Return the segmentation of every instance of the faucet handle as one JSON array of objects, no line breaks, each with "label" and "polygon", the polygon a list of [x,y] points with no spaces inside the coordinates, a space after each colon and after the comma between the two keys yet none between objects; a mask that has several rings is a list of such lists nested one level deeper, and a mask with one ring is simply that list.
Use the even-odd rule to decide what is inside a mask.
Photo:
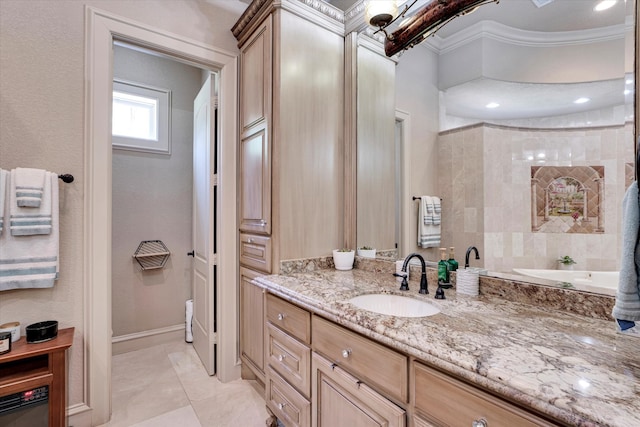
[{"label": "faucet handle", "polygon": [[444,289],[449,289],[453,287],[452,283],[447,283],[439,281],[437,289],[434,298],[437,299],[445,299]]},{"label": "faucet handle", "polygon": [[402,281],[400,289],[402,291],[407,291],[410,289],[409,288],[407,280],[407,275],[406,273],[404,274],[394,273],[392,274],[396,277],[401,277],[402,279]]}]

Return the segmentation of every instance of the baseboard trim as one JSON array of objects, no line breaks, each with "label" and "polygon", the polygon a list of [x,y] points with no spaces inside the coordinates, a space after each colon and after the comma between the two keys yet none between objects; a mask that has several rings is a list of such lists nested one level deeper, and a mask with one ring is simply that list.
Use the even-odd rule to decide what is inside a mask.
[{"label": "baseboard trim", "polygon": [[67,408],[68,422],[69,427],[92,427],[92,409],[84,403],[78,403],[80,404],[75,404]]},{"label": "baseboard trim", "polygon": [[139,350],[150,347],[154,345],[162,344],[170,342],[175,342],[176,339],[185,338],[185,324],[180,324],[167,327],[138,332],[130,334],[112,337],[112,354],[114,355]]}]

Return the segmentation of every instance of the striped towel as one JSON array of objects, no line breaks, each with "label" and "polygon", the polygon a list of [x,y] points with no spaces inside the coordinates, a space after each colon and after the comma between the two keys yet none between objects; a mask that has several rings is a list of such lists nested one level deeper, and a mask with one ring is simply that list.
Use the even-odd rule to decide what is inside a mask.
[{"label": "striped towel", "polygon": [[438,225],[438,227],[441,223],[441,202],[439,197],[432,197],[431,199],[434,209],[434,211],[432,223],[434,225]]},{"label": "striped towel", "polygon": [[30,207],[35,208],[40,207],[42,201],[46,175],[46,171],[40,169],[24,168],[15,168],[15,182],[16,202],[18,207]]},{"label": "striped towel", "polygon": [[45,234],[50,234],[52,227],[52,206],[53,190],[55,190],[55,196],[57,199],[58,186],[56,181],[52,187],[51,180],[51,176],[56,174],[46,172],[47,178],[44,183],[42,202],[39,207],[19,207],[17,201],[16,179],[18,174],[16,169],[11,171],[9,196],[10,230],[12,235],[17,236],[23,236]]},{"label": "striped towel", "polygon": [[[435,213],[435,207],[432,202],[433,197],[429,196],[421,196],[419,206],[417,234],[417,246],[423,248],[440,247],[441,235],[440,225],[433,225],[433,217]],[[431,213],[427,212],[431,209]]]},{"label": "striped towel", "polygon": [[10,233],[3,233],[0,237],[0,291],[5,290],[28,288],[47,288],[52,287],[59,274],[59,225],[58,182],[57,175],[50,173],[47,180],[51,189],[51,219],[52,225],[50,234],[44,235],[14,235]]},{"label": "striped towel", "polygon": [[9,174],[9,171],[0,169],[0,236],[4,228],[5,208],[6,203],[5,200],[8,193],[7,187]]}]

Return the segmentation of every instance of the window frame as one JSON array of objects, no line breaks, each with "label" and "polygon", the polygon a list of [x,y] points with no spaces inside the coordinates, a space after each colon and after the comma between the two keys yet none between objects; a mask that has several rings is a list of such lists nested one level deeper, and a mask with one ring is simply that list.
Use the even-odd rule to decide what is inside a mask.
[{"label": "window frame", "polygon": [[157,87],[141,83],[118,79],[114,79],[112,91],[112,112],[113,110],[113,92],[116,91],[138,96],[157,99],[158,103],[157,130],[158,140],[152,140],[114,135],[111,129],[112,147],[115,149],[170,155],[171,151],[171,90]]}]

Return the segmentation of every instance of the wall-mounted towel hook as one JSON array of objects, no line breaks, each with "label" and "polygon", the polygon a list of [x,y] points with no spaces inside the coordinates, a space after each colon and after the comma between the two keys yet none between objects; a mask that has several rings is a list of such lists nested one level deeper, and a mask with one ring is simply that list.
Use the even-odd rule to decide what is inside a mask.
[{"label": "wall-mounted towel hook", "polygon": [[63,182],[68,183],[72,183],[74,180],[74,176],[70,174],[62,174],[58,175],[59,180],[60,178]]}]

